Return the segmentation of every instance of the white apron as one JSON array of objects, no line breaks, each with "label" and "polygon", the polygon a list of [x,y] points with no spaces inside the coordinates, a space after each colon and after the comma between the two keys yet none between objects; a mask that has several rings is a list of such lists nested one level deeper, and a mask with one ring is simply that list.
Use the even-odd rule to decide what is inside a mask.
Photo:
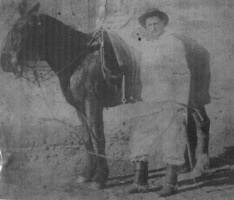
[{"label": "white apron", "polygon": [[159,39],[152,42],[142,40],[141,44],[142,60],[141,70],[142,90],[142,97],[144,102],[151,103],[156,107],[157,112],[143,117],[140,123],[135,124],[130,142],[130,149],[131,153],[130,157],[131,161],[138,161],[140,160],[147,161],[149,156],[158,140],[162,141],[162,151],[164,155],[164,161],[169,164],[180,165],[184,163],[184,153],[186,146],[186,125],[187,109],[182,104],[188,105],[188,101],[190,84],[190,75],[185,56],[184,46],[179,40],[169,33],[164,33]]}]

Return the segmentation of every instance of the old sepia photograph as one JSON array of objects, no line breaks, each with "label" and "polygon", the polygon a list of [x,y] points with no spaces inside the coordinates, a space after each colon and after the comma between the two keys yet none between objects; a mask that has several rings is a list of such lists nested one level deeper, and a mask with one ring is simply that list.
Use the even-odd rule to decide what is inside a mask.
[{"label": "old sepia photograph", "polygon": [[161,200],[234,200],[234,0],[0,0],[0,196],[0,200]]}]

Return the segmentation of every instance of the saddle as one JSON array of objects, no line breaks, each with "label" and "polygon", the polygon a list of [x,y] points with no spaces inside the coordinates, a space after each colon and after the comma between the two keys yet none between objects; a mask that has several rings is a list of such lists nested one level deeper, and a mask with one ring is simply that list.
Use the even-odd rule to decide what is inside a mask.
[{"label": "saddle", "polygon": [[[102,70],[105,81],[106,79],[109,94],[110,94],[108,98],[112,98],[114,97],[120,101],[116,104],[127,103],[133,103],[142,100],[141,95],[141,91],[142,85],[141,87],[140,72],[140,52],[135,49],[131,47],[121,38],[117,34],[112,32],[108,30],[102,30],[103,46],[103,51]],[[109,99],[108,101],[109,107],[112,107],[111,103],[114,100]]]}]

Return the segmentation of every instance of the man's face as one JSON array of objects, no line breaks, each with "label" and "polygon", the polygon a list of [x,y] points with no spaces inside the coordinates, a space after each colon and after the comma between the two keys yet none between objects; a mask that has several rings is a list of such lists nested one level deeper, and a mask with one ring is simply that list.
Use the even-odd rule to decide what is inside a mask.
[{"label": "man's face", "polygon": [[164,21],[162,20],[158,17],[154,16],[155,17],[151,17],[146,20],[146,28],[149,34],[149,37],[152,39],[158,39],[158,38],[164,31]]}]

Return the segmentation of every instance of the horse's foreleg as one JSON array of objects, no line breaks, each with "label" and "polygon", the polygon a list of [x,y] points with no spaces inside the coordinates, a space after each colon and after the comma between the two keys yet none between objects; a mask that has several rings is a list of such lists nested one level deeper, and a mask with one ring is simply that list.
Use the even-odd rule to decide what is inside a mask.
[{"label": "horse's foreleg", "polygon": [[209,146],[209,135],[210,123],[210,119],[208,117],[205,109],[203,105],[202,107],[199,108],[198,111],[201,116],[203,120],[203,121],[198,120],[198,118],[194,117],[195,118],[196,126],[198,130],[197,131],[197,136],[198,140],[197,142],[196,155],[198,159],[198,156],[202,154],[207,154],[208,156]]},{"label": "horse's foreleg", "polygon": [[97,189],[102,188],[107,180],[108,174],[109,176],[109,171],[106,158],[105,157],[105,140],[103,122],[103,109],[100,105],[96,100],[91,101],[87,100],[85,103],[85,111],[87,119],[88,128],[89,130],[88,131],[92,140],[92,142],[94,149],[96,157],[96,171],[95,175],[93,179],[93,182],[91,186],[93,189]]},{"label": "horse's foreleg", "polygon": [[84,143],[86,150],[86,161],[83,169],[79,175],[77,179],[77,182],[80,183],[89,182],[94,176],[96,172],[96,166],[97,162],[95,152],[93,145],[91,136],[87,127],[88,127],[86,120],[85,121],[85,116],[77,110],[77,112],[78,116],[81,121],[84,128],[83,139],[84,139]]},{"label": "horse's foreleg", "polygon": [[93,147],[92,139],[88,129],[88,126],[85,114],[85,109],[83,105],[83,103],[77,102],[74,98],[71,92],[69,83],[63,82],[65,81],[60,80],[60,83],[62,91],[68,103],[76,108],[77,114],[83,126],[84,130],[83,134],[85,149],[86,147],[86,161],[84,167],[84,168],[81,172],[78,177],[77,182],[82,183],[90,181],[94,176],[96,171],[96,160],[95,151]]}]

